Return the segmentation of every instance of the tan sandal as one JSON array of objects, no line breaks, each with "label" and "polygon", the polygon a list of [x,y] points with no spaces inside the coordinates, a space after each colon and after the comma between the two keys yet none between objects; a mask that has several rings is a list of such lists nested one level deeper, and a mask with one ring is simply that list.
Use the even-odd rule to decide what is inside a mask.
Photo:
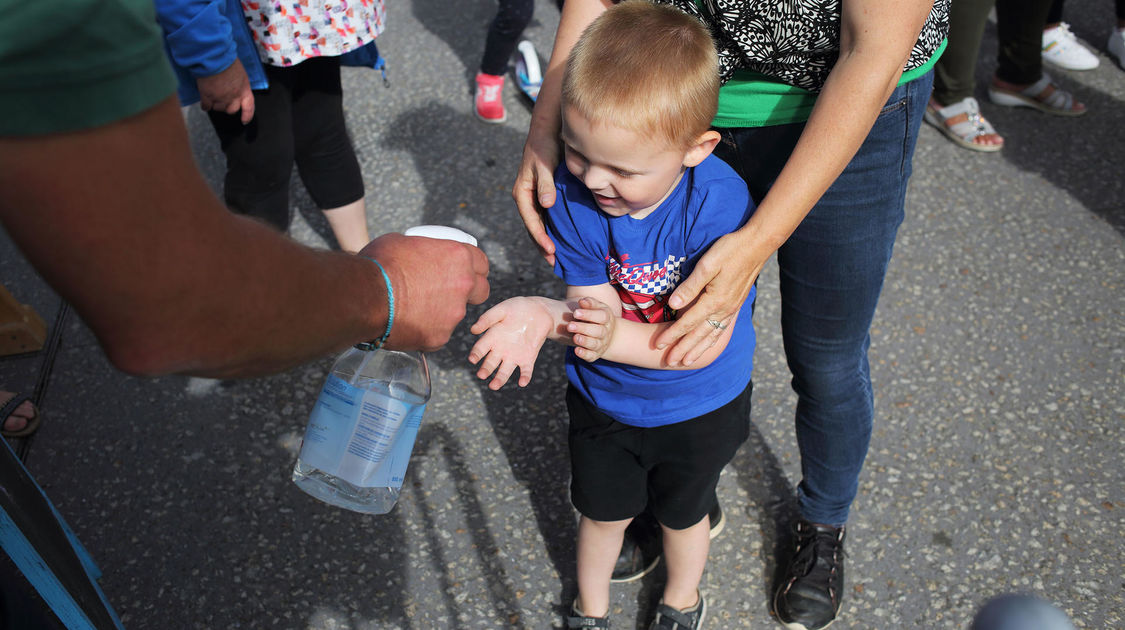
[{"label": "tan sandal", "polygon": [[[956,144],[968,149],[983,152],[997,152],[1003,147],[1003,140],[988,121],[981,115],[979,105],[975,98],[971,96],[941,108],[937,102],[931,99],[926,108],[924,120],[936,128]],[[1000,138],[1001,142],[993,144],[977,143],[976,139],[990,135]]]},{"label": "tan sandal", "polygon": [[1049,114],[1071,117],[1081,116],[1087,112],[1085,106],[1077,101],[1072,94],[1064,90],[1053,81],[1045,72],[1038,81],[1022,90],[1017,91],[999,87],[994,79],[989,88],[990,100],[995,104],[1018,107],[1030,107]]}]

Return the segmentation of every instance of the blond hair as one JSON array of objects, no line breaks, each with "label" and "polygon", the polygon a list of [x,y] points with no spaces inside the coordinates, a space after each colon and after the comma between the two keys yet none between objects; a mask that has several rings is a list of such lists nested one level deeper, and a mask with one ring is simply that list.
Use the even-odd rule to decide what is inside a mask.
[{"label": "blond hair", "polygon": [[709,31],[699,20],[673,7],[653,4],[647,0],[628,0],[609,8],[586,29],[570,53],[564,74],[562,102],[592,123],[624,128],[635,133],[658,136],[674,144],[687,147],[709,128],[716,112],[719,86],[717,55]]}]

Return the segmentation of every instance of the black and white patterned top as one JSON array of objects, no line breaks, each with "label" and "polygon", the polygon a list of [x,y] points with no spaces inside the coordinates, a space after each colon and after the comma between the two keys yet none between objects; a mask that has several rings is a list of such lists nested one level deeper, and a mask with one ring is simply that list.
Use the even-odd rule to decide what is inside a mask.
[{"label": "black and white patterned top", "polygon": [[[661,3],[674,5],[704,21],[710,28],[718,49],[721,81],[726,82],[737,69],[747,69],[761,73],[780,82],[817,92],[821,89],[839,54],[841,0],[655,0]],[[934,4],[904,69],[908,71],[921,66],[935,53],[948,32],[950,0],[934,0]]]}]

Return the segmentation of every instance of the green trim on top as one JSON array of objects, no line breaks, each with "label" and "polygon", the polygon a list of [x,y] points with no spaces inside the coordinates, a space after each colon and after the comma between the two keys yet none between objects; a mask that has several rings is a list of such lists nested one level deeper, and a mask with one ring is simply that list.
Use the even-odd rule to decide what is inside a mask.
[{"label": "green trim on top", "polygon": [[[817,95],[804,89],[780,83],[762,74],[748,70],[737,70],[734,75],[720,90],[718,110],[713,122],[714,127],[761,127],[802,122],[808,119],[816,100]],[[943,40],[938,49],[923,65],[903,73],[898,85],[902,85],[918,78],[931,70],[947,46],[947,40]]]}]

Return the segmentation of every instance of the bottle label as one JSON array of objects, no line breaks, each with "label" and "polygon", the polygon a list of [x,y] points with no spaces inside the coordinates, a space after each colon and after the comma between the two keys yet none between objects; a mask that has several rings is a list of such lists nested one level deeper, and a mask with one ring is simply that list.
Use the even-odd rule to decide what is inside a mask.
[{"label": "bottle label", "polygon": [[394,398],[385,390],[370,390],[355,386],[335,375],[330,374],[310,416],[299,458],[306,464],[360,487],[401,487],[425,406]]}]

